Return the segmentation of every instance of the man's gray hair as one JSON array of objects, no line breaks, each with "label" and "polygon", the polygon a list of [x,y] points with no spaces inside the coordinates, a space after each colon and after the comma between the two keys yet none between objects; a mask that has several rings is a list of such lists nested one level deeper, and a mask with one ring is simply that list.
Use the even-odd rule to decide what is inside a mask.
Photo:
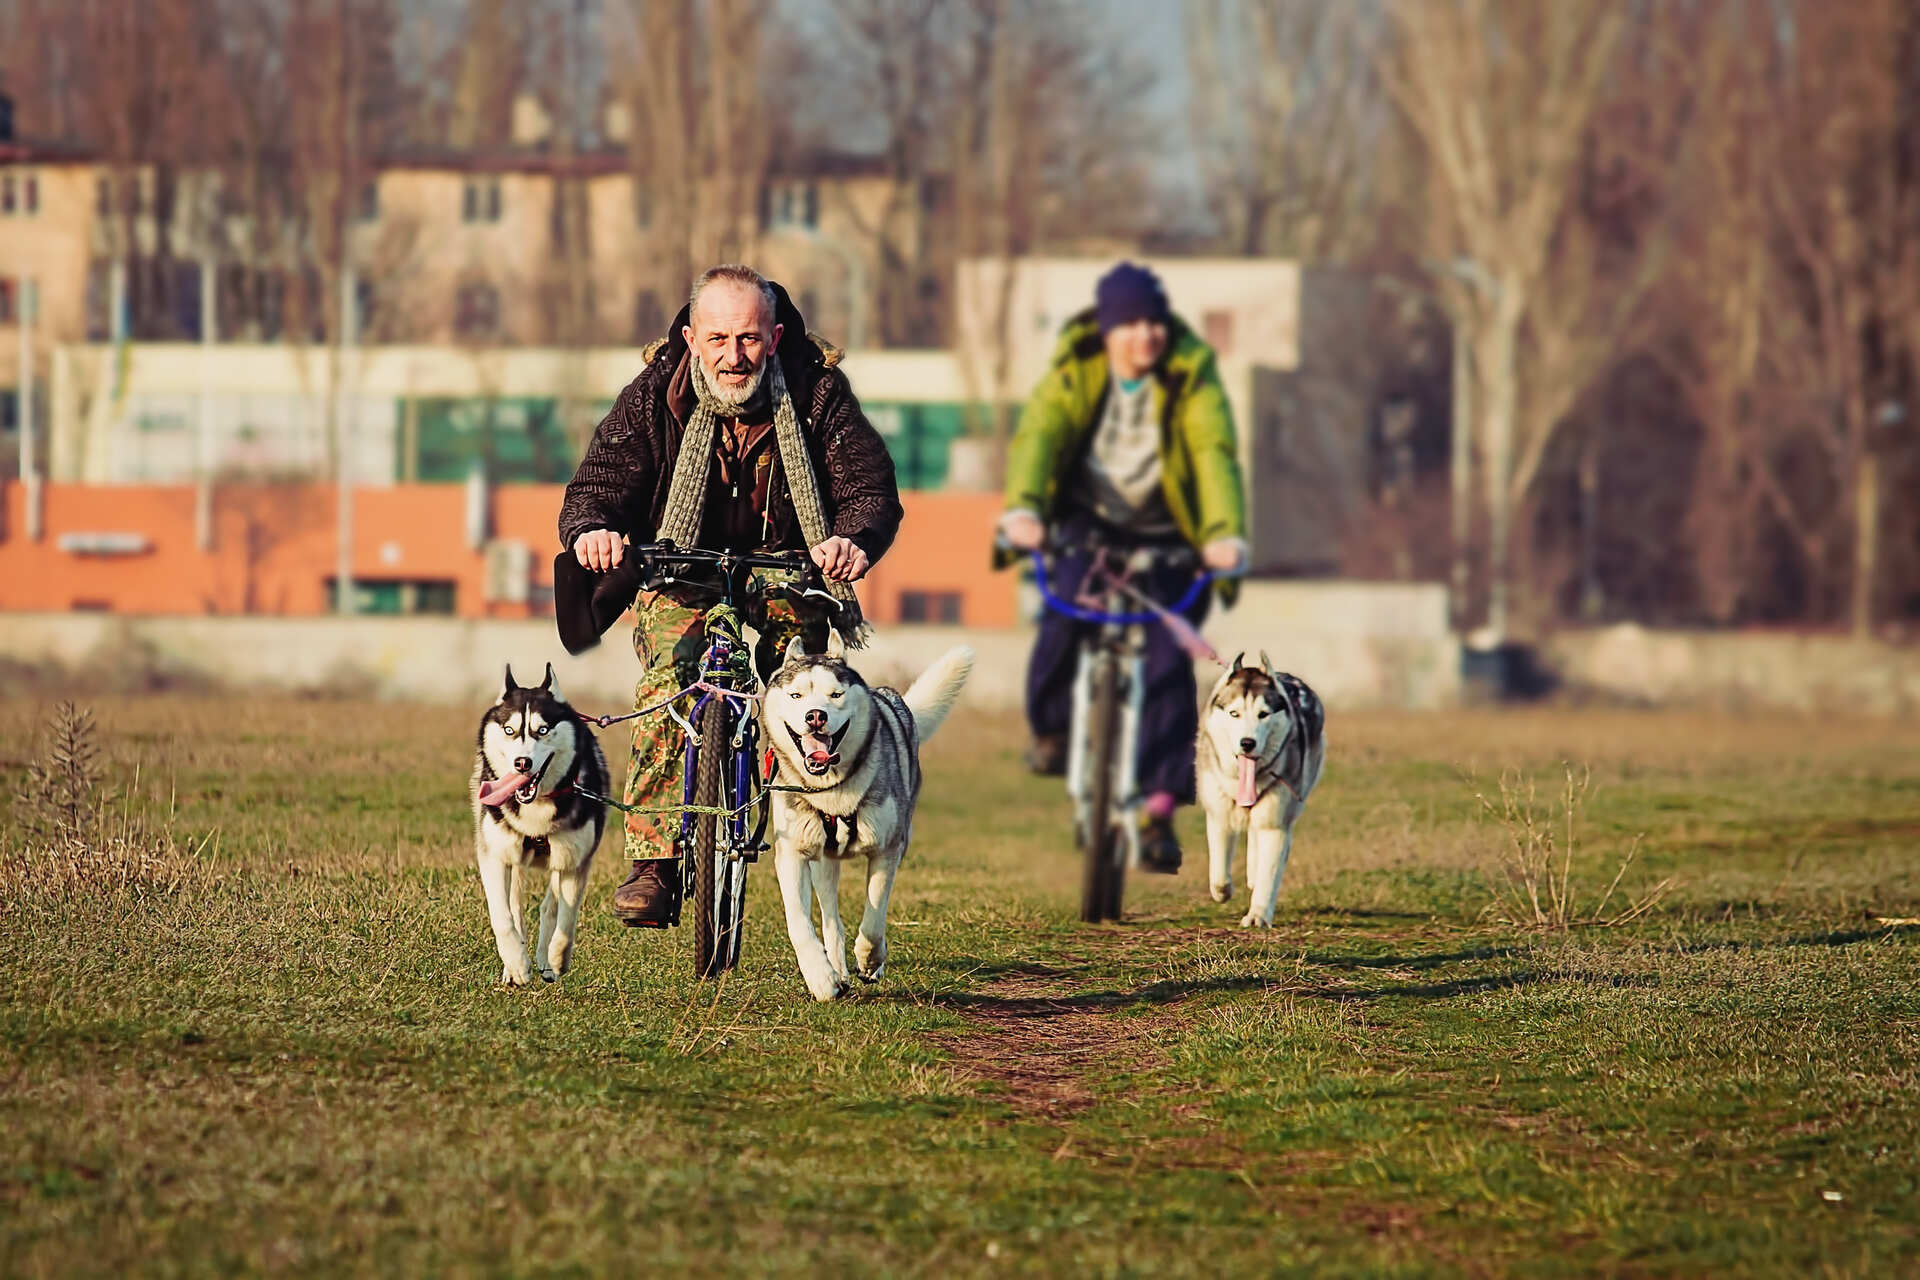
[{"label": "man's gray hair", "polygon": [[772,285],[754,269],[743,264],[721,264],[710,268],[701,274],[692,286],[688,300],[690,324],[702,292],[711,284],[725,282],[749,287],[758,291],[766,310],[768,329],[777,322],[777,306]]}]

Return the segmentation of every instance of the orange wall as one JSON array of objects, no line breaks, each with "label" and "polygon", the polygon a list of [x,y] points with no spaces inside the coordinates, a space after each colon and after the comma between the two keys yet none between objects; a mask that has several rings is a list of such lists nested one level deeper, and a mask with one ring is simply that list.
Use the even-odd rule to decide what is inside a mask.
[{"label": "orange wall", "polygon": [[[203,553],[194,546],[194,493],[190,487],[46,485],[44,538],[36,543],[25,537],[25,490],[17,482],[2,487],[4,542],[0,542],[0,611],[49,611],[92,607],[125,614],[317,614],[329,610],[325,584],[336,564],[335,490],[325,485],[225,486],[216,491],[214,547]],[[1012,576],[988,572],[988,535],[1000,501],[992,494],[905,493],[906,516],[900,538],[859,591],[872,619],[882,623],[898,620],[902,591],[958,592],[967,625],[1006,626],[1015,622]],[[420,484],[357,490],[354,500],[354,573],[364,580],[453,580],[461,616],[521,617],[546,612],[543,606],[490,605],[484,601],[484,557],[466,546],[464,485]],[[525,540],[532,548],[532,584],[549,589],[561,486],[515,486],[496,489],[490,498],[494,537]],[[61,551],[59,537],[74,532],[142,533],[153,545],[142,554],[105,556]]]}]

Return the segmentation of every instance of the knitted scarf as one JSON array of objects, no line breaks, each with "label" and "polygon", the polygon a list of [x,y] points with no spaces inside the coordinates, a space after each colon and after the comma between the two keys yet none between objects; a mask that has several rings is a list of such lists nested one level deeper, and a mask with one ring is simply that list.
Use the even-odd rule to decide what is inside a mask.
[{"label": "knitted scarf", "polygon": [[[683,434],[657,536],[680,546],[697,546],[719,422],[737,416],[741,406],[725,404],[715,396],[699,355],[690,353],[691,381],[698,402]],[[809,548],[832,536],[797,416],[778,354],[769,352],[764,388],[771,400],[779,458],[803,537]],[[826,581],[826,589],[840,605],[832,620],[834,629],[848,648],[863,647],[871,633],[850,583]]]}]

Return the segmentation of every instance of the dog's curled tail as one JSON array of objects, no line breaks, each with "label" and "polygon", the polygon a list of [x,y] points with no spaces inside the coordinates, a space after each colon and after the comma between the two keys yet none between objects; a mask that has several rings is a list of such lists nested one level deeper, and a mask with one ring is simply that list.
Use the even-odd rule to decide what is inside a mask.
[{"label": "dog's curled tail", "polygon": [[903,696],[914,717],[916,743],[926,743],[943,724],[973,669],[975,653],[969,646],[957,646],[941,656],[911,684]]}]

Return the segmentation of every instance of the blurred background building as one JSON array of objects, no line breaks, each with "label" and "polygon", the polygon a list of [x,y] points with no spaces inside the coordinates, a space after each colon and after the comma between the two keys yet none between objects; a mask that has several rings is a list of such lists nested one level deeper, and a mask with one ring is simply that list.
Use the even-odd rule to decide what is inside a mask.
[{"label": "blurred background building", "polygon": [[1010,620],[1014,587],[983,572],[1001,448],[1062,324],[1118,255],[1155,264],[1181,313],[1220,352],[1252,489],[1257,573],[1445,585],[1454,626],[1506,640],[1594,622],[1786,626],[1898,637],[1920,612],[1920,450],[1912,413],[1920,318],[1920,17],[1898,0],[1710,0],[1660,7],[1587,0],[1200,0],[1179,7],[1111,0],[1092,11],[1018,0],[167,0],[0,0],[0,474],[7,476],[0,609],[296,613],[326,610],[344,572],[355,609],[504,616],[540,611],[557,494],[593,426],[706,264],[744,258],[787,286],[817,332],[843,348],[863,402],[889,442],[929,545],[903,544],[869,589],[880,620]]}]

